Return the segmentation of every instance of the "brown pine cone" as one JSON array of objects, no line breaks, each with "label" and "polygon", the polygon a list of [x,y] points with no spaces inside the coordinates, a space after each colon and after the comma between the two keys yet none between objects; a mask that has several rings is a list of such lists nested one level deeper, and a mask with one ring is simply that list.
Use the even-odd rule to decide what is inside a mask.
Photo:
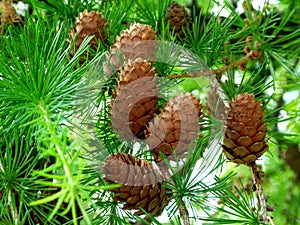
[{"label": "brown pine cone", "polygon": [[269,149],[265,139],[267,131],[267,125],[264,121],[264,118],[262,108],[262,101],[256,101],[254,95],[248,93],[238,94],[235,99],[232,99],[230,103],[230,107],[228,110],[228,115],[226,123],[226,130],[224,139],[223,144],[223,151],[226,157],[231,161],[240,164],[244,164],[248,165],[253,162]]},{"label": "brown pine cone", "polygon": [[156,33],[151,26],[138,23],[131,24],[129,29],[121,31],[120,36],[117,36],[114,42],[114,44],[111,48],[107,56],[109,65],[105,65],[106,67],[105,69],[106,73],[110,74],[114,71],[118,71],[121,69],[123,62],[125,62],[129,59],[134,60],[138,58],[142,58],[144,60],[153,60],[156,52],[157,51],[156,47],[157,43],[153,40],[156,38]]},{"label": "brown pine cone", "polygon": [[[71,52],[71,57],[73,57],[85,38],[94,35],[93,39],[90,41],[90,45],[92,49],[96,50],[98,47],[98,42],[100,41],[104,42],[106,41],[106,37],[105,30],[108,26],[105,19],[102,14],[95,11],[88,12],[87,10],[84,10],[84,12],[80,13],[77,18],[76,21],[76,26],[73,26],[69,33],[70,41],[71,42],[76,38],[75,46],[74,47]],[[81,63],[85,62],[82,58]]]},{"label": "brown pine cone", "polygon": [[160,162],[163,160],[159,153],[161,152],[167,157],[171,156],[169,159],[173,159],[171,155],[175,149],[176,153],[176,156],[180,158],[185,158],[191,146],[191,142],[199,137],[198,133],[200,128],[199,122],[202,118],[201,114],[202,106],[199,99],[195,97],[189,93],[181,94],[167,101],[162,112],[159,117],[155,117],[153,123],[149,123],[149,129],[146,141],[149,146],[152,153],[156,162]]},{"label": "brown pine cone", "polygon": [[192,29],[192,20],[185,7],[180,5],[179,3],[173,2],[167,7],[165,22],[167,25],[169,22],[171,31],[174,31],[176,35],[177,35],[181,38],[185,38],[183,37],[185,36],[183,30],[187,31]]},{"label": "brown pine cone", "polygon": [[106,160],[103,169],[105,175],[105,179],[108,183],[113,184],[118,183],[123,185],[118,188],[110,189],[111,192],[115,193],[114,200],[116,201],[125,202],[123,209],[130,210],[138,210],[134,215],[139,215],[143,214],[141,208],[154,216],[158,216],[162,212],[168,201],[168,196],[165,188],[162,183],[159,182],[161,176],[157,170],[153,167],[152,163],[145,160],[136,160],[132,155],[123,153],[118,153],[109,156]]},{"label": "brown pine cone", "polygon": [[140,58],[133,61],[129,60],[127,64],[124,65],[124,69],[121,70],[119,74],[119,79],[117,89],[113,95],[112,108],[112,114],[111,119],[114,130],[122,137],[130,140],[138,138],[143,139],[145,138],[145,133],[146,127],[150,121],[159,110],[156,106],[158,99],[159,87],[158,89],[157,79],[155,75],[156,70],[151,67],[151,63],[145,61]]}]

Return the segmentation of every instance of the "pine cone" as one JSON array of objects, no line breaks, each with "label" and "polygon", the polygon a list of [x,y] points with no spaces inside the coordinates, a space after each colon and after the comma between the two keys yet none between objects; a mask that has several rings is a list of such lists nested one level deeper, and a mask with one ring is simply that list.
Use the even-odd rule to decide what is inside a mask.
[{"label": "pine cone", "polygon": [[114,198],[115,201],[125,202],[123,209],[130,210],[134,209],[138,210],[134,215],[139,215],[144,213],[139,209],[141,208],[154,216],[158,216],[162,212],[168,201],[168,196],[165,188],[162,183],[157,181],[160,180],[160,176],[157,170],[153,167],[152,163],[145,160],[136,160],[132,155],[123,153],[118,153],[108,157],[105,162],[103,169],[105,175],[105,179],[108,183],[113,184],[118,183],[123,185],[119,188],[111,189],[109,190],[115,193]]},{"label": "pine cone", "polygon": [[142,58],[144,60],[149,60],[153,59],[157,50],[156,47],[157,42],[153,41],[156,37],[156,33],[151,26],[137,23],[133,23],[128,30],[123,30],[120,35],[115,38],[114,44],[111,48],[110,52],[107,56],[110,66],[106,65],[106,71],[109,75],[111,72],[116,70],[119,71],[122,66],[123,61],[127,61],[129,59],[134,60],[138,58]]},{"label": "pine cone", "polygon": [[170,156],[173,152],[173,150],[176,150],[176,156],[180,158],[184,158],[188,152],[190,148],[191,141],[197,139],[199,135],[198,134],[200,127],[199,122],[202,118],[201,115],[202,106],[199,99],[194,97],[191,93],[187,93],[185,94],[181,94],[167,101],[161,114],[160,117],[155,117],[153,123],[149,123],[149,133],[147,136],[146,143],[150,146],[150,150],[153,154],[156,162],[160,162],[163,160],[159,153],[161,152],[167,157],[172,160],[174,156]]},{"label": "pine cone", "polygon": [[[78,49],[86,37],[95,35],[94,36],[94,38],[90,41],[90,45],[92,49],[96,50],[98,47],[98,42],[100,41],[104,42],[106,41],[106,37],[105,30],[108,26],[105,19],[102,14],[95,11],[88,12],[87,10],[84,10],[84,12],[79,14],[76,20],[76,25],[75,27],[73,26],[70,32],[69,36],[71,40],[69,41],[71,42],[74,40],[76,35],[77,35],[75,44],[74,48],[71,52],[71,57],[73,57],[75,53]],[[85,62],[82,58],[81,63]]]},{"label": "pine cone", "polygon": [[187,31],[192,29],[192,20],[185,7],[175,2],[172,2],[167,8],[165,22],[167,25],[169,22],[171,31],[173,31],[174,29],[175,34],[179,36],[180,38],[184,38],[184,35],[183,30]]},{"label": "pine cone", "polygon": [[159,110],[155,105],[157,104],[158,100],[157,95],[158,97],[159,89],[157,83],[157,79],[155,75],[156,70],[151,67],[151,63],[145,61],[139,58],[134,61],[129,60],[127,64],[124,65],[124,69],[121,70],[119,74],[120,80],[119,78],[117,89],[113,95],[114,99],[112,103],[112,116],[111,116],[113,128],[120,136],[131,140],[137,138],[145,139],[145,134],[146,126],[149,122]]},{"label": "pine cone", "polygon": [[256,101],[254,95],[248,93],[244,93],[236,96],[236,98],[231,100],[230,105],[228,112],[227,122],[227,126],[223,143],[223,151],[226,157],[231,161],[240,164],[244,164],[248,165],[255,160],[261,156],[267,151],[268,147],[266,143],[265,138],[267,130],[267,125],[264,121],[263,113],[262,108],[262,101]]}]

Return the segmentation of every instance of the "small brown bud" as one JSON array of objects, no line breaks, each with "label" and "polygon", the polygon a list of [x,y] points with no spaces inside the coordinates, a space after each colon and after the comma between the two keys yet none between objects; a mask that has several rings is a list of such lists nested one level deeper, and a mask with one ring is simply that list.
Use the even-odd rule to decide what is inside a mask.
[{"label": "small brown bud", "polygon": [[246,63],[244,63],[240,65],[240,69],[243,71],[245,71],[247,65],[247,61]]},{"label": "small brown bud", "polygon": [[267,211],[272,212],[274,211],[274,206],[267,205],[267,207],[266,205]]},{"label": "small brown bud", "polygon": [[253,59],[257,59],[259,57],[261,50],[252,50],[251,49],[250,54]]},{"label": "small brown bud", "polygon": [[222,58],[222,62],[227,65],[230,63],[230,60],[228,56],[225,56]]},{"label": "small brown bud", "polygon": [[245,18],[244,20],[246,24],[245,27],[246,27],[250,24],[248,18]]},{"label": "small brown bud", "polygon": [[258,176],[260,179],[264,177],[265,175],[263,171],[260,171],[258,174]]},{"label": "small brown bud", "polygon": [[245,53],[247,53],[251,52],[251,50],[249,46],[247,46],[249,45],[245,46],[243,50],[244,50]]},{"label": "small brown bud", "polygon": [[231,42],[230,41],[226,41],[225,44],[225,46],[227,46],[231,44]]},{"label": "small brown bud", "polygon": [[246,43],[251,43],[252,39],[252,35],[250,35],[246,37]]},{"label": "small brown bud", "polygon": [[254,47],[258,49],[261,49],[262,45],[259,41],[256,40],[254,44]]}]

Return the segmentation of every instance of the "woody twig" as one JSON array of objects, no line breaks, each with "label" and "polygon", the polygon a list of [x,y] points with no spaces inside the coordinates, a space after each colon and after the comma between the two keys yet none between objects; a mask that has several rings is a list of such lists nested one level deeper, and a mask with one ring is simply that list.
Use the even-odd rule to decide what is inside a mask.
[{"label": "woody twig", "polygon": [[199,72],[188,73],[182,74],[177,74],[171,75],[168,77],[172,79],[179,78],[187,78],[203,76],[217,74],[223,73],[224,72],[231,68],[238,67],[245,64],[251,59],[255,59],[257,58],[255,54],[254,56],[254,51],[250,51],[250,52],[240,59],[222,67],[217,69],[211,70],[207,70]]}]

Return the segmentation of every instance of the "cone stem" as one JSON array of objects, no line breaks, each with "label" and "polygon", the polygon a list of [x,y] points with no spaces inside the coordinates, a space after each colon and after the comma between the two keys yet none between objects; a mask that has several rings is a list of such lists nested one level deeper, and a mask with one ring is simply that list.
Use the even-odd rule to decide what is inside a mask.
[{"label": "cone stem", "polygon": [[254,185],[256,186],[256,189],[258,194],[259,202],[262,212],[262,221],[266,223],[268,223],[267,210],[266,202],[262,186],[261,178],[262,176],[262,172],[260,171],[259,170],[255,162],[254,162],[249,165],[250,167],[252,177]]},{"label": "cone stem", "polygon": [[[137,221],[133,224],[136,225],[147,225],[142,221]],[[149,224],[153,221],[147,216],[144,218],[148,223],[149,221]]]},{"label": "cone stem", "polygon": [[182,200],[180,205],[179,208],[180,218],[181,216],[184,225],[190,225],[189,216],[189,214],[187,210],[183,200]]}]

